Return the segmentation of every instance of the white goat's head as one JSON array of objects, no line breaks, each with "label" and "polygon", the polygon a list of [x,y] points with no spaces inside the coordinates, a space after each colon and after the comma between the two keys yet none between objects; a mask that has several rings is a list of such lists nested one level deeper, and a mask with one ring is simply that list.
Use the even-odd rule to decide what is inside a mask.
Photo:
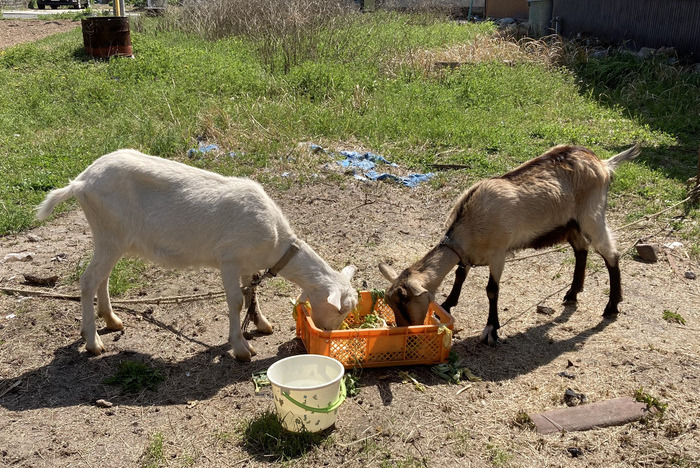
[{"label": "white goat's head", "polygon": [[358,300],[358,294],[356,289],[351,285],[350,281],[356,270],[355,266],[351,265],[346,267],[339,273],[336,272],[337,278],[334,284],[330,286],[330,291],[326,288],[316,288],[302,292],[301,299],[308,300],[311,306],[311,317],[316,327],[327,331],[340,328],[342,323],[350,312],[357,306]]}]

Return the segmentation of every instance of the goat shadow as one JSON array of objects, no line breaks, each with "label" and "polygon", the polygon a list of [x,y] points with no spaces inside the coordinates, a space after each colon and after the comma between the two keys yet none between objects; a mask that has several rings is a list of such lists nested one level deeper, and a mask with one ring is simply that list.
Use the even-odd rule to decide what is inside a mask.
[{"label": "goat shadow", "polygon": [[566,353],[575,350],[587,342],[592,337],[602,332],[614,322],[616,318],[601,317],[600,323],[581,331],[568,339],[558,340],[552,340],[548,333],[556,327],[567,322],[577,310],[577,304],[567,304],[559,316],[511,336],[494,347],[490,347],[480,343],[478,337],[471,337],[457,343],[453,348],[463,359],[464,364],[485,380],[496,382],[508,380],[527,374],[538,368],[549,364]]},{"label": "goat shadow", "polygon": [[[209,346],[183,334],[169,326],[152,320],[156,324],[179,336],[184,340],[203,345],[205,349],[194,354],[183,360],[168,360],[154,357],[149,354],[126,350],[114,354],[106,353],[100,356],[92,356],[82,348],[84,341],[80,339],[55,350],[51,362],[12,378],[0,379],[0,407],[13,411],[23,411],[46,408],[56,408],[92,404],[99,399],[106,399],[115,404],[127,405],[173,405],[212,398],[223,388],[233,383],[250,381],[253,373],[264,370],[281,358],[305,352],[301,341],[295,338],[279,345],[275,357],[255,358],[249,362],[239,362],[232,356],[229,344]],[[119,387],[105,384],[104,380],[115,374],[120,362],[129,360],[146,364],[156,369],[166,377],[155,391],[145,390],[135,394],[122,394]],[[101,335],[113,335],[118,339],[118,332],[99,331]]]},{"label": "goat shadow", "polygon": [[[482,344],[477,336],[454,342],[452,350],[462,358],[462,364],[485,381],[494,382],[509,380],[528,373],[555,360],[565,353],[574,350],[595,335],[601,332],[615,320],[602,317],[600,322],[568,339],[551,342],[547,332],[566,322],[577,310],[577,304],[565,305],[561,314],[537,326],[529,328],[500,342],[495,348]],[[390,369],[384,368],[363,369],[360,384],[362,388],[376,387],[383,406],[391,405],[395,397],[392,391],[392,385],[407,380],[400,375],[400,371],[406,371],[413,375],[420,384],[427,386],[444,385],[445,381],[438,377],[429,369],[433,366],[409,366]]]}]

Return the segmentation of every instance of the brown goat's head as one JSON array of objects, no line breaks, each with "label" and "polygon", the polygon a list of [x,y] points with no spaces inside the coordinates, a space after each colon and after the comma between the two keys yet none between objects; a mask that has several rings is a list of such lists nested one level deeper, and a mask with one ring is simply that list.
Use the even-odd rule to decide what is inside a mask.
[{"label": "brown goat's head", "polygon": [[406,269],[399,276],[391,267],[384,263],[380,263],[379,268],[383,276],[392,283],[385,293],[384,301],[390,306],[394,313],[397,326],[422,325],[424,322],[430,302],[434,300],[433,296],[423,285],[419,274],[410,268]]}]

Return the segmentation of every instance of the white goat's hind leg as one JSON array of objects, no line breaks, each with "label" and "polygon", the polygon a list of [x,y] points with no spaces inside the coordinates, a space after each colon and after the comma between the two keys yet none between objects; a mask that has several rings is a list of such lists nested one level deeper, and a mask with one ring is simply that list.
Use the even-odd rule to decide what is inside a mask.
[{"label": "white goat's hind leg", "polygon": [[122,321],[113,312],[110,301],[108,289],[109,281],[109,277],[101,282],[98,287],[97,294],[97,315],[105,321],[106,328],[110,330],[122,330],[124,327]]},{"label": "white goat's hind leg", "polygon": [[105,292],[101,289],[102,283],[106,286],[110,272],[122,254],[106,249],[100,248],[96,241],[95,252],[93,258],[80,279],[81,293],[81,305],[82,311],[81,334],[86,341],[86,349],[93,354],[98,355],[106,350],[97,332],[95,320],[94,299],[97,292],[100,291],[100,296]]},{"label": "white goat's hind leg", "polygon": [[266,318],[262,313],[257,298],[257,287],[251,285],[254,277],[243,277],[244,299],[245,297],[244,308],[253,321],[256,326],[257,331],[264,334],[272,334],[273,330],[272,327]]},{"label": "white goat's hind leg", "polygon": [[235,358],[241,361],[250,361],[251,357],[257,353],[247,341],[242,334],[240,318],[240,314],[244,299],[239,276],[237,269],[230,267],[222,267],[221,272],[229,310],[229,342],[233,349]]}]

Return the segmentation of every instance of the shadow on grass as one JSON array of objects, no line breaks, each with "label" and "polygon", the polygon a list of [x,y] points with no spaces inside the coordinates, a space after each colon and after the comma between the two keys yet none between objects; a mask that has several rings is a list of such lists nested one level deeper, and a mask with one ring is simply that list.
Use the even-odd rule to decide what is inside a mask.
[{"label": "shadow on grass", "polygon": [[331,434],[334,428],[332,427],[320,432],[311,432],[303,430],[299,432],[292,432],[285,429],[282,425],[276,413],[269,411],[265,411],[259,416],[248,421],[244,430],[243,445],[248,452],[255,458],[260,461],[270,462],[285,461],[301,457],[326,441]]}]

